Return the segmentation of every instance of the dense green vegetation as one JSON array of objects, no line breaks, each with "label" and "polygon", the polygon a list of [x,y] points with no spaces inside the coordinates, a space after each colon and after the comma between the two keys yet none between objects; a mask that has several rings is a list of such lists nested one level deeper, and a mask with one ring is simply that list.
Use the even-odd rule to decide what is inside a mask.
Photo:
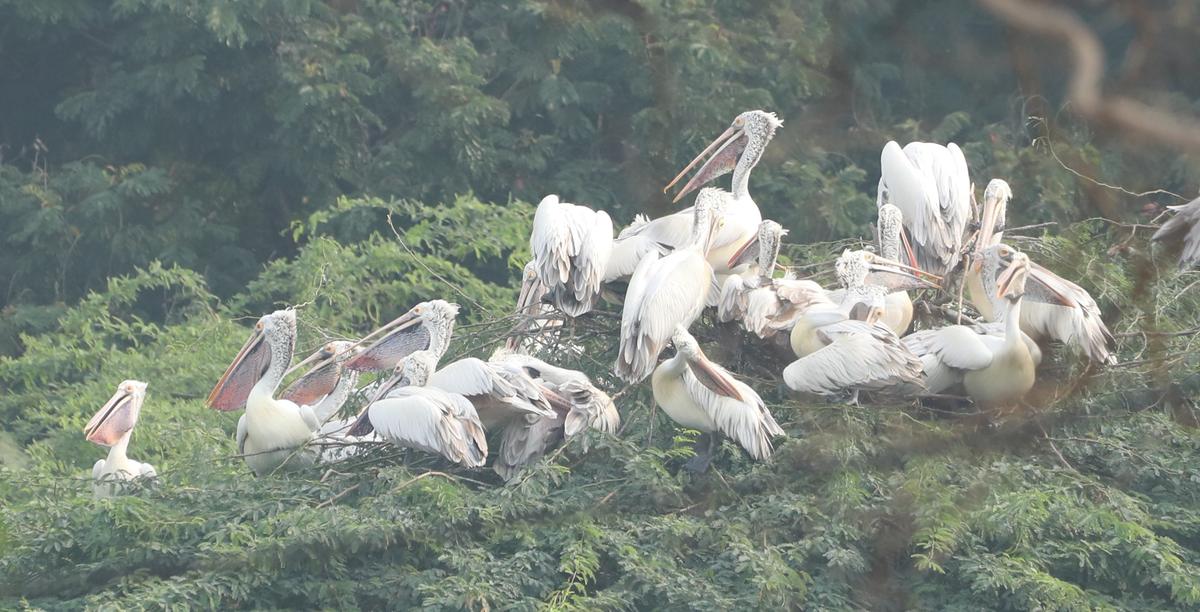
[{"label": "dense green vegetation", "polygon": [[[1152,189],[1195,194],[1196,160],[1078,122],[1060,102],[1064,70],[1053,45],[1015,36],[969,3],[891,0],[385,1],[17,0],[0,3],[0,278],[9,280],[0,299],[0,608],[363,607],[467,609],[1195,609],[1200,606],[1199,350],[1200,302],[1196,273],[1180,274],[1144,228],[1173,197]],[[1054,350],[1024,413],[995,415],[952,404],[854,406],[798,400],[780,391],[782,360],[748,339],[731,347],[706,320],[695,329],[710,353],[759,389],[788,434],[770,463],[752,464],[728,442],[705,477],[679,472],[692,438],[654,410],[647,385],[626,388],[612,377],[614,306],[579,320],[572,331],[587,352],[552,359],[585,370],[615,394],[625,423],[621,435],[573,443],[506,487],[489,471],[454,470],[427,456],[381,448],[345,464],[256,481],[235,454],[235,415],[206,410],[202,400],[245,338],[248,320],[282,305],[300,305],[300,353],[334,337],[355,337],[422,300],[441,296],[464,306],[451,356],[488,353],[508,332],[533,206],[545,193],[607,209],[620,221],[671,210],[661,186],[741,109],[772,109],[786,121],[751,182],[763,214],[791,229],[785,254],[792,264],[816,263],[871,234],[879,150],[886,139],[960,142],[978,186],[999,175],[1014,186],[1009,226],[1056,222],[1009,236],[1014,245],[1093,292],[1118,340],[1122,365],[1099,371]],[[1191,109],[1200,97],[1190,0],[1151,10],[1116,1],[1088,5],[1110,56],[1113,88],[1172,109]],[[158,467],[158,484],[112,500],[93,500],[86,476],[102,450],[83,440],[80,428],[125,377],[150,381],[149,395],[129,453]]]}]

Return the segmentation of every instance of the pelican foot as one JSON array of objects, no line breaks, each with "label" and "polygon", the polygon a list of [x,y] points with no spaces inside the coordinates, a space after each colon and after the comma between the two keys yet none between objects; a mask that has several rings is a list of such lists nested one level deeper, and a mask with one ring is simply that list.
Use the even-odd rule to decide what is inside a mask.
[{"label": "pelican foot", "polygon": [[683,465],[683,469],[695,475],[703,474],[708,470],[715,450],[717,438],[715,434],[703,434],[695,441],[693,449],[696,454]]}]

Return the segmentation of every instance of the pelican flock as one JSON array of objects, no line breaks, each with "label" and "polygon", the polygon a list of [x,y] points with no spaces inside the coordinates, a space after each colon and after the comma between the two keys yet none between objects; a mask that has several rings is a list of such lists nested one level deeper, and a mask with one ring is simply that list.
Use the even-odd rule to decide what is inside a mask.
[{"label": "pelican flock", "polygon": [[[831,263],[839,286],[828,287],[789,268],[781,249],[789,230],[762,215],[750,192],[749,179],[782,122],[774,112],[745,111],[665,186],[667,192],[694,170],[672,201],[697,192],[691,207],[652,220],[640,214],[618,232],[609,213],[548,195],[537,205],[514,318],[520,321],[487,359],[467,356],[440,365],[454,342],[458,305],[436,298],[421,303],[361,339],[331,341],[291,367],[297,340],[297,311],[286,308],[261,317],[207,398],[209,407],[225,412],[244,409],[234,434],[239,456],[258,477],[311,464],[342,460],[370,444],[386,443],[427,453],[466,469],[488,465],[507,482],[556,448],[580,437],[586,453],[590,429],[605,437],[621,434],[620,396],[648,380],[653,403],[679,426],[701,433],[688,471],[705,471],[724,437],[754,461],[767,461],[786,431],[750,383],[759,378],[722,366],[706,354],[693,327],[710,309],[712,320],[745,329],[756,364],[773,369],[791,392],[850,401],[922,402],[930,394],[955,396],[988,409],[1018,406],[1035,386],[1045,344],[1057,342],[1100,366],[1114,364],[1113,339],[1091,294],[1002,241],[1012,189],[1002,178],[987,183],[978,215],[966,157],[956,144],[886,142],[881,152],[877,202],[877,250],[847,249]],[[146,391],[146,383],[127,379],[85,427],[86,439],[111,449],[92,471],[96,495],[112,495],[115,482],[156,475],[154,468],[125,455]],[[556,365],[557,358],[582,356],[581,349],[566,342],[577,321],[596,316],[603,299],[621,302],[611,379]],[[1183,241],[1183,266],[1198,264],[1200,200],[1181,207],[1154,238]],[[941,324],[919,315],[963,307],[962,293],[983,322]],[[705,185],[732,172],[728,191]],[[617,378],[627,384],[619,394],[609,392]],[[291,372],[303,372],[285,387]],[[350,403],[354,415],[340,414]]]}]

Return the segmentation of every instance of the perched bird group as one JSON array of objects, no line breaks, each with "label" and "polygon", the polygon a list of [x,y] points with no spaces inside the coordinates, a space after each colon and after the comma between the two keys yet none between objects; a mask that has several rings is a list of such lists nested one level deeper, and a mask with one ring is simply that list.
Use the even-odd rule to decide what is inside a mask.
[{"label": "perched bird group", "polygon": [[[783,382],[795,392],[860,401],[860,395],[908,398],[958,389],[985,408],[1017,404],[1034,384],[1043,341],[1059,341],[1097,364],[1115,364],[1112,337],[1088,291],[1042,267],[1002,241],[1011,189],[1002,179],[990,180],[978,211],[965,157],[956,145],[887,142],[882,151],[878,198],[877,249],[844,251],[833,263],[839,287],[825,287],[778,264],[785,228],[762,216],[749,191],[749,176],[782,123],[772,112],[746,111],[667,185],[668,190],[699,166],[673,200],[698,190],[693,207],[651,221],[639,215],[629,227],[615,233],[609,214],[547,196],[537,206],[517,310],[526,323],[486,360],[470,357],[441,365],[451,343],[459,307],[441,300],[426,301],[357,342],[333,341],[289,370],[297,335],[295,310],[282,310],[263,316],[207,399],[214,410],[246,409],[237,426],[238,451],[256,475],[353,455],[364,441],[381,441],[438,455],[455,464],[474,468],[488,463],[505,480],[586,427],[615,435],[621,419],[613,399],[584,373],[551,364],[547,339],[612,296],[622,302],[614,374],[632,385],[649,378],[655,402],[679,425],[702,432],[690,470],[704,471],[721,436],[730,438],[755,461],[770,458],[774,440],[785,434],[756,390],[707,356],[689,330],[709,307],[721,324],[740,326],[766,350],[789,350],[795,356],[781,371]],[[127,380],[87,426],[87,439],[113,448],[94,470],[99,495],[105,479],[128,479],[155,473],[151,467],[124,456],[147,384]],[[939,305],[961,303],[963,293],[984,321],[912,331],[915,298]],[[355,418],[338,418],[339,409],[357,392],[369,398]],[[1193,252],[1195,232],[1166,225],[1161,233],[1187,233],[1185,259]],[[732,171],[730,191],[702,186]],[[1177,227],[1195,218],[1195,202],[1173,221]],[[362,372],[383,373],[375,382],[356,390]],[[305,373],[280,392],[286,376],[307,366]]]}]

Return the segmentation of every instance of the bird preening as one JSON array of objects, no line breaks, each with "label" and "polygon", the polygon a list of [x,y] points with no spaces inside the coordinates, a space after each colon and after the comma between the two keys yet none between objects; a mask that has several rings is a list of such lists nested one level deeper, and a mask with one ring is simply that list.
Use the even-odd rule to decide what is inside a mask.
[{"label": "bird preening", "polygon": [[[838,286],[826,286],[788,266],[781,247],[796,234],[762,215],[750,193],[749,178],[783,122],[773,113],[757,110],[742,113],[663,188],[666,193],[686,178],[673,203],[695,193],[692,206],[653,220],[640,215],[618,232],[608,212],[547,195],[537,206],[530,237],[531,259],[523,269],[513,331],[487,356],[448,360],[460,306],[440,299],[422,302],[363,338],[330,341],[294,366],[298,311],[285,308],[260,317],[206,400],[218,411],[244,410],[235,430],[238,455],[256,476],[348,459],[370,444],[389,444],[429,454],[463,469],[489,465],[504,481],[589,429],[602,436],[619,436],[623,412],[649,408],[621,398],[631,388],[648,385],[654,404],[679,426],[702,434],[686,470],[702,474],[727,438],[753,461],[768,461],[787,433],[750,377],[720,351],[705,352],[697,322],[706,319],[742,336],[743,355],[772,370],[791,395],[819,402],[921,402],[926,396],[955,397],[987,410],[1019,405],[1034,386],[1046,343],[1058,343],[1098,366],[1116,364],[1113,339],[1088,291],[1044,267],[1002,240],[1013,190],[1002,178],[988,182],[978,211],[966,156],[956,144],[886,142],[881,151],[875,246],[846,250],[828,262]],[[127,449],[146,394],[147,383],[127,379],[88,424],[85,438],[111,450],[93,469],[96,495],[112,495],[125,480],[155,477],[155,468],[128,458]],[[587,374],[560,364],[575,353],[562,339],[608,301],[619,301],[620,325],[606,338],[615,354],[611,372]],[[1154,236],[1183,242],[1182,266],[1196,264],[1198,204],[1192,201]],[[971,308],[979,316],[965,321],[933,318],[928,313]],[[707,185],[731,172],[728,190]]]}]

